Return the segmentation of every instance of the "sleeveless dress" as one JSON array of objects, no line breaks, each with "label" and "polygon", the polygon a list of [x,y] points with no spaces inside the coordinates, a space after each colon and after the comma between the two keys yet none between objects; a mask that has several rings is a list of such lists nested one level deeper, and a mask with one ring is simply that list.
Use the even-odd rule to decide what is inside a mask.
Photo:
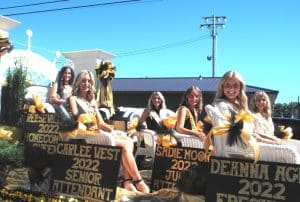
[{"label": "sleeveless dress", "polygon": [[[197,148],[204,148],[203,143],[200,139],[200,138],[194,135],[184,134],[180,133],[175,130],[174,131],[174,135],[181,143],[182,147]],[[198,122],[200,117],[202,117],[199,113],[197,121],[196,119],[195,121],[195,115],[185,106],[181,106],[178,110],[182,107],[187,108],[188,110],[185,118],[184,127],[191,130],[197,130],[197,122]],[[205,133],[205,130],[204,131]]]},{"label": "sleeveless dress", "polygon": [[157,132],[167,129],[163,126],[162,122],[162,119],[160,111],[162,110],[151,110],[149,115],[146,119],[147,129],[153,130],[153,131]]},{"label": "sleeveless dress", "polygon": [[[83,139],[89,144],[93,144],[106,145],[115,146],[115,135],[116,134],[107,132],[100,130],[99,131],[99,135],[83,134],[77,134],[75,138],[76,139]],[[96,110],[92,105],[92,104],[87,101],[76,96],[75,98],[77,105],[78,109],[78,113],[79,115],[81,114],[88,113],[96,115]]]},{"label": "sleeveless dress", "polygon": [[[256,113],[255,116],[255,122],[254,120],[255,128],[255,132],[258,132],[259,134],[263,134],[266,136],[275,137],[274,130],[275,132],[273,120],[271,118],[270,120],[264,117],[259,113]],[[300,141],[295,139],[282,139],[282,142],[283,144],[293,148],[300,154]]]},{"label": "sleeveless dress", "polygon": [[63,90],[61,94],[61,95],[56,94],[58,95],[56,96],[66,101],[65,103],[57,105],[53,105],[53,106],[55,110],[58,115],[59,118],[63,121],[69,120],[71,119],[71,115],[69,103],[67,100],[72,94],[72,86],[70,85],[65,85]]}]

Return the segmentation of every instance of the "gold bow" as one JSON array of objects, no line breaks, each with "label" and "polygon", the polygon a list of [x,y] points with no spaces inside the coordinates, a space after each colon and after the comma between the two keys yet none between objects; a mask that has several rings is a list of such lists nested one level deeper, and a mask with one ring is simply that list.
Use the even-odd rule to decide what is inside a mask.
[{"label": "gold bow", "polygon": [[97,97],[97,102],[100,103],[100,106],[109,108],[111,115],[115,114],[115,110],[113,104],[113,96],[112,91],[111,80],[114,78],[116,69],[111,62],[107,61],[106,62],[102,62],[99,64],[97,64],[95,70],[98,77],[100,79],[101,85],[100,89],[98,90]]},{"label": "gold bow", "polygon": [[127,124],[127,129],[128,131],[135,130],[138,125],[139,121],[139,119],[135,117],[136,118],[134,118],[129,122]]},{"label": "gold bow", "polygon": [[7,53],[9,53],[13,48],[13,47],[10,42],[9,40],[8,33],[4,32],[5,31],[0,30],[0,57]]},{"label": "gold bow", "polygon": [[43,105],[40,100],[40,97],[38,95],[34,94],[32,94],[32,98],[34,105],[29,105],[28,110],[31,113],[37,113],[35,112],[45,113],[45,110]]},{"label": "gold bow", "polygon": [[173,135],[169,134],[159,134],[157,137],[156,141],[157,145],[160,145],[164,147],[177,146],[177,141],[175,137]]},{"label": "gold bow", "polygon": [[97,125],[97,121],[95,115],[91,113],[86,113],[79,115],[79,117],[77,118],[78,126],[78,134],[85,135],[85,134],[94,135],[99,135],[99,133]]},{"label": "gold bow", "polygon": [[280,133],[281,131],[283,135],[283,139],[291,139],[293,136],[292,128],[290,127],[286,127],[285,129],[285,126],[281,125],[279,127],[278,125],[279,131],[280,129]]},{"label": "gold bow", "polygon": [[[229,122],[230,118],[226,116],[226,120],[223,125],[213,127],[210,132],[204,145],[205,145],[205,151],[208,152],[210,147],[212,143],[211,138],[211,136],[216,135],[223,135],[228,133],[231,127],[230,120]],[[257,144],[251,141],[252,131],[250,128],[247,128],[247,125],[244,124],[240,134],[242,140],[246,145],[250,145],[253,149],[254,153],[254,162],[257,162],[259,158],[259,148]],[[242,121],[245,123],[252,123],[254,118],[253,117],[250,113],[245,111],[241,110],[235,117],[234,123],[239,123],[237,122]]]},{"label": "gold bow", "polygon": [[175,127],[177,119],[177,117],[175,116],[170,116],[162,120],[163,125],[167,128],[170,129],[176,128]]}]

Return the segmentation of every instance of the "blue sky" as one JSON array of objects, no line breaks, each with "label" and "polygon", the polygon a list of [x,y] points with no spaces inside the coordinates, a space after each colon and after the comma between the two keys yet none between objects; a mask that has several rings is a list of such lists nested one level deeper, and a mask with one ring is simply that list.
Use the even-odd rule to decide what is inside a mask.
[{"label": "blue sky", "polygon": [[1,15],[20,21],[20,25],[10,31],[10,38],[16,49],[26,49],[27,45],[26,29],[31,29],[33,33],[32,40],[32,51],[37,52],[52,61],[55,56],[55,51],[65,52],[94,49],[100,49],[118,55],[113,61],[117,68],[116,78],[145,77],[196,77],[200,75],[204,77],[212,75],[212,63],[206,59],[212,53],[212,39],[210,35],[210,29],[199,29],[200,25],[205,23],[202,17],[215,15],[228,17],[225,29],[217,28],[217,48],[215,76],[221,76],[227,71],[232,69],[241,73],[247,84],[279,91],[276,103],[282,103],[297,102],[300,94],[297,82],[300,77],[300,60],[299,55],[300,37],[300,2],[296,0],[144,0],[128,3],[63,10],[61,11],[16,15],[11,14],[94,4],[117,2],[113,0],[100,1],[92,0],[72,0],[42,5],[10,9],[3,9],[6,7],[33,3],[48,2],[45,0],[25,1],[12,0],[8,1],[1,1],[0,6]]}]

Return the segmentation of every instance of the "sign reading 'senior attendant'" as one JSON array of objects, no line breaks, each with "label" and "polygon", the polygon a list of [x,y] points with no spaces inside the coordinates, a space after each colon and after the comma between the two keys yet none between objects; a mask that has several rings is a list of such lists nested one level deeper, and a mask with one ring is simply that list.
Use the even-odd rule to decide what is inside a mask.
[{"label": "sign reading 'senior attendant'", "polygon": [[213,157],[210,161],[210,172],[207,190],[206,201],[229,202],[284,202],[294,202],[300,200],[300,165],[269,162],[263,162],[253,163],[253,161],[237,159],[222,158],[218,157]]},{"label": "sign reading 'senior attendant'", "polygon": [[156,148],[154,164],[152,170],[151,184],[150,187],[152,191],[158,190],[164,188],[175,188],[177,183],[180,178],[181,172],[187,170],[192,166],[198,165],[200,162],[204,163],[205,159],[205,153],[204,149],[191,148],[181,147],[163,147],[158,144]]},{"label": "sign reading 'senior attendant'", "polygon": [[110,201],[115,199],[117,183],[117,179],[120,166],[121,152],[121,148],[117,147],[98,145],[74,143],[59,142],[57,145],[53,171],[53,180],[51,184],[51,191],[55,193],[60,193],[74,196],[75,197],[90,201]]}]

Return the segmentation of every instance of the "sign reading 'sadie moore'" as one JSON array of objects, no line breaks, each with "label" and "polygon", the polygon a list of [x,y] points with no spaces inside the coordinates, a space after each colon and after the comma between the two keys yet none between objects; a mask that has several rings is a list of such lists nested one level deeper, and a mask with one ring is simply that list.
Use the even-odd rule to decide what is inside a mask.
[{"label": "sign reading 'sadie moore'", "polygon": [[164,188],[175,188],[177,183],[180,178],[181,172],[187,170],[193,166],[197,165],[200,163],[204,163],[205,159],[205,153],[204,149],[189,148],[183,147],[163,147],[158,144],[156,148],[154,164],[152,170],[151,184],[150,187],[152,191],[158,190]]},{"label": "sign reading 'sadie moore'", "polygon": [[55,155],[53,173],[53,180],[51,186],[51,191],[54,193],[61,193],[70,195],[90,201],[110,201],[115,199],[117,183],[117,179],[120,166],[121,152],[121,148],[117,147],[100,145],[73,143],[59,142],[57,146],[57,154]]},{"label": "sign reading 'sadie moore'", "polygon": [[206,197],[206,201],[211,202],[268,202],[295,202],[300,200],[300,165],[269,162],[263,162],[253,163],[253,161],[247,160],[223,158],[219,157],[214,157],[210,159],[210,171]]}]

